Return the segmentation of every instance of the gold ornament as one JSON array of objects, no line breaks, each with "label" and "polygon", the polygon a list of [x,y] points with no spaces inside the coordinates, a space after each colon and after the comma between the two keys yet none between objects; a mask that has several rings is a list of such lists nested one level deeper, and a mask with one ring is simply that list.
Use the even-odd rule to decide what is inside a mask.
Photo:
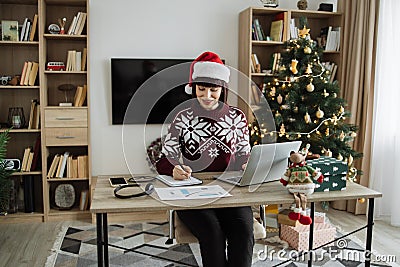
[{"label": "gold ornament", "polygon": [[297,106],[293,108],[293,112],[296,113],[298,113],[299,110]]},{"label": "gold ornament", "polygon": [[324,113],[319,107],[316,113],[316,117],[320,119],[324,117]]},{"label": "gold ornament", "polygon": [[339,152],[339,156],[338,154],[337,159],[341,161],[342,159],[343,161],[343,157]]},{"label": "gold ornament", "polygon": [[336,92],[335,94],[334,92],[333,97],[336,98],[337,96]]},{"label": "gold ornament", "polygon": [[354,138],[357,136],[357,133],[353,132],[351,132],[351,137]]},{"label": "gold ornament", "polygon": [[329,148],[325,153],[325,156],[332,157],[332,153]]},{"label": "gold ornament", "polygon": [[343,105],[342,107],[341,105],[339,111],[341,115],[342,113],[343,115],[344,111]]},{"label": "gold ornament", "polygon": [[304,48],[304,53],[307,54],[311,54],[312,51],[310,47],[309,48],[308,46]]},{"label": "gold ornament", "polygon": [[281,115],[277,110],[275,116],[276,117],[282,116]]},{"label": "gold ornament", "polygon": [[298,72],[297,68],[298,60],[294,59],[292,59],[290,68],[290,72],[291,70],[293,74],[297,74]]},{"label": "gold ornament", "polygon": [[348,166],[351,166],[353,162],[353,158],[352,155],[349,155],[348,160]]},{"label": "gold ornament", "polygon": [[357,202],[361,204],[365,203],[366,199],[364,198],[360,198],[356,201],[359,201]]},{"label": "gold ornament", "polygon": [[306,90],[309,92],[313,92],[315,87],[314,86],[311,81],[306,87]]},{"label": "gold ornament", "polygon": [[309,114],[308,113],[307,111],[306,114],[304,116],[305,121],[307,124],[311,122],[311,119]]},{"label": "gold ornament", "polygon": [[312,69],[310,64],[308,64],[305,72],[307,74],[312,74]]},{"label": "gold ornament", "polygon": [[308,35],[309,35],[310,29],[307,29],[305,25],[304,25],[303,29],[299,30],[298,29],[298,33],[299,37],[304,38]]},{"label": "gold ornament", "polygon": [[339,137],[340,139],[340,141],[344,141],[345,135],[343,131],[342,130]]},{"label": "gold ornament", "polygon": [[330,130],[329,132],[329,128],[326,128],[325,135],[328,136],[329,136]]},{"label": "gold ornament", "polygon": [[275,96],[276,90],[276,88],[274,87],[272,87],[270,93],[271,96]]},{"label": "gold ornament", "polygon": [[285,136],[286,131],[285,133],[285,128],[283,123],[280,128],[280,131],[279,135],[281,138],[284,134]]},{"label": "gold ornament", "polygon": [[280,105],[282,103],[283,99],[283,98],[280,93],[277,98],[277,101]]},{"label": "gold ornament", "polygon": [[357,174],[357,169],[355,167],[351,167],[350,169],[349,167],[348,174],[348,178],[350,181],[354,181]]},{"label": "gold ornament", "polygon": [[324,89],[324,94],[323,92],[324,97],[328,97],[329,95],[330,94],[326,92],[326,89]]}]

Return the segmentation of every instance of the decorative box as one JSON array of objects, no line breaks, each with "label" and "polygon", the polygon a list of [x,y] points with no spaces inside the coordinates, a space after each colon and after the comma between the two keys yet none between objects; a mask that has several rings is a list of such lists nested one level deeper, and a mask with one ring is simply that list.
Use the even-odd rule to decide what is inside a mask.
[{"label": "decorative box", "polygon": [[322,184],[321,184],[316,181],[314,181],[316,185],[314,192],[335,191],[346,190],[346,177],[348,169],[348,166],[346,162],[338,160],[334,158],[325,156],[321,156],[320,158],[307,161],[307,165],[310,166],[319,171],[324,175],[324,180]]},{"label": "decorative box", "polygon": [[292,211],[288,209],[283,209],[285,210],[280,211],[277,218],[278,218],[278,224],[282,224],[291,226],[295,226],[299,224],[299,222],[297,221],[291,220],[288,216],[288,214]]},{"label": "decorative box", "polygon": [[[310,226],[300,224],[296,226],[290,226],[282,224],[280,238],[285,241],[293,248],[299,251],[308,251],[309,243],[309,230]],[[336,238],[336,228],[328,223],[319,223],[314,225],[313,248],[318,247],[332,241]],[[326,246],[331,246],[335,243],[332,243]]]}]

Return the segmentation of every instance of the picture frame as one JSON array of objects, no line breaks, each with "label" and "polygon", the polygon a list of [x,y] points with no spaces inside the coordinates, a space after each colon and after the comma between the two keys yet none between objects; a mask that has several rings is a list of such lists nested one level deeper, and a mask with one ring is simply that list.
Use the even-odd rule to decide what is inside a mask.
[{"label": "picture frame", "polygon": [[1,21],[2,27],[2,41],[18,41],[18,21],[7,20],[3,20]]}]

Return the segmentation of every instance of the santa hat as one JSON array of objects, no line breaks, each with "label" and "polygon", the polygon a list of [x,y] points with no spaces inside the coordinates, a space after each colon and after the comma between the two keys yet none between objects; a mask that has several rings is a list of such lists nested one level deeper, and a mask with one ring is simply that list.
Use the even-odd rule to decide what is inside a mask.
[{"label": "santa hat", "polygon": [[201,78],[220,80],[226,83],[230,82],[229,81],[230,71],[228,67],[226,67],[218,55],[212,52],[204,52],[193,61],[190,67],[189,84],[185,86],[185,92],[188,94],[192,94],[192,84],[196,79]]}]

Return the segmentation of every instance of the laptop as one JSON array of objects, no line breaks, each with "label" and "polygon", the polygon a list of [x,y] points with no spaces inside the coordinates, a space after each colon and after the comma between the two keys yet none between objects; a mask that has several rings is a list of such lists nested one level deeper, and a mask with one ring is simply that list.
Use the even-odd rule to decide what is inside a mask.
[{"label": "laptop", "polygon": [[295,141],[291,142],[277,143],[256,145],[252,148],[247,165],[244,171],[228,171],[218,176],[213,177],[219,180],[239,186],[246,186],[279,180],[286,170],[288,164],[288,160],[291,151],[298,151],[301,145],[301,141]]}]

